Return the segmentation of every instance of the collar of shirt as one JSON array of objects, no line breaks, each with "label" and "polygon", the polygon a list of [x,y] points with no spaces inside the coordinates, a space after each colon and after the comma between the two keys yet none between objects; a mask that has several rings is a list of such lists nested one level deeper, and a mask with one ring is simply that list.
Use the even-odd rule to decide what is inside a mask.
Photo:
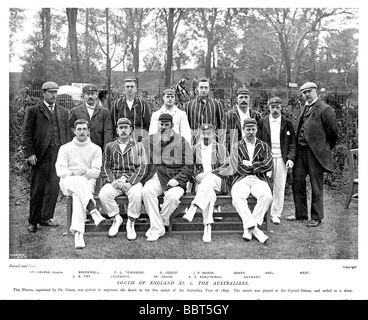
[{"label": "collar of shirt", "polygon": [[211,142],[207,147],[203,142],[202,140],[201,143],[201,149],[203,150],[207,150],[205,151],[209,150],[213,150],[212,149],[213,142]]},{"label": "collar of shirt", "polygon": [[310,106],[309,107],[313,105],[318,99],[318,97],[316,97],[309,105],[307,101],[306,104],[306,106]]},{"label": "collar of shirt", "polygon": [[237,107],[240,117],[243,117],[250,118],[249,106],[246,112],[244,113],[237,105]]},{"label": "collar of shirt", "polygon": [[178,107],[175,104],[172,109],[168,109],[164,106],[161,107],[161,113],[168,113],[172,115],[173,114],[175,114]]},{"label": "collar of shirt", "polygon": [[51,110],[55,107],[55,104],[52,105],[48,104],[45,100],[44,103],[50,111]]},{"label": "collar of shirt", "polygon": [[270,115],[269,114],[269,119],[270,123],[275,122],[281,124],[281,116],[275,119],[276,118],[274,118]]},{"label": "collar of shirt", "polygon": [[93,106],[91,106],[86,103],[86,107],[89,109],[90,109],[94,110],[96,106],[96,102]]}]

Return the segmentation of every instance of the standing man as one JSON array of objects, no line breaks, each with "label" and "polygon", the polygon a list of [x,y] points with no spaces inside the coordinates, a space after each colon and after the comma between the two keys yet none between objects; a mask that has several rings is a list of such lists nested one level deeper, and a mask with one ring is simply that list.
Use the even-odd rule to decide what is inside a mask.
[{"label": "standing man", "polygon": [[38,105],[30,107],[27,111],[23,129],[23,140],[24,154],[28,164],[32,166],[31,180],[30,185],[30,212],[28,221],[29,223],[28,231],[33,233],[37,231],[37,223],[42,226],[55,227],[58,225],[51,221],[53,217],[58,195],[60,189],[58,176],[56,175],[55,164],[60,146],[71,140],[71,133],[69,128],[68,111],[56,104],[57,94],[59,86],[54,82],[47,82],[42,85],[44,99]]},{"label": "standing man", "polygon": [[[143,189],[143,202],[150,219],[150,228],[146,233],[147,241],[155,241],[165,234],[165,226],[168,226],[170,217],[180,203],[180,199],[185,193],[187,183],[190,179],[193,173],[193,156],[191,147],[184,137],[173,131],[173,120],[170,114],[164,113],[159,116],[160,132],[148,137],[144,141],[148,155],[149,168]],[[160,211],[159,209],[158,196],[164,194],[164,200]]]},{"label": "standing man", "polygon": [[114,135],[116,131],[117,123],[118,119],[123,118],[128,118],[132,122],[133,126],[133,138],[140,142],[143,138],[148,135],[149,128],[151,116],[150,106],[146,100],[137,97],[137,84],[135,78],[125,78],[124,81],[124,91],[125,95],[114,102],[111,111],[113,129]]},{"label": "standing man", "polygon": [[99,196],[101,203],[109,217],[113,219],[113,223],[108,232],[108,237],[116,237],[123,220],[119,213],[119,207],[115,200],[116,197],[123,194],[127,195],[129,202],[127,209],[128,220],[126,226],[127,236],[128,240],[135,240],[137,237],[134,226],[136,219],[140,217],[142,198],[142,186],[141,179],[145,176],[147,168],[146,155],[143,145],[131,138],[132,128],[132,124],[130,120],[126,118],[120,118],[117,123],[117,129],[118,139],[107,144],[103,157],[103,161],[101,173],[104,185],[100,191]]},{"label": "standing man", "polygon": [[222,143],[225,136],[225,116],[224,109],[222,104],[219,100],[209,97],[210,87],[210,83],[209,79],[205,78],[200,78],[198,81],[198,97],[189,101],[185,104],[184,109],[187,115],[190,127],[193,132],[193,145],[195,145],[198,139],[199,135],[199,127],[204,123],[211,124],[214,126],[216,135],[218,141]]},{"label": "standing man", "polygon": [[198,84],[198,80],[197,76],[195,76],[192,82],[192,96],[194,99],[197,95],[198,91],[197,92],[198,88],[197,90]]},{"label": "standing man", "polygon": [[285,189],[288,169],[294,168],[293,167],[296,155],[296,141],[293,123],[282,114],[282,100],[278,97],[269,99],[268,104],[270,112],[269,116],[264,117],[259,120],[259,128],[257,132],[257,137],[267,143],[271,147],[273,158],[273,199],[271,207],[271,221],[275,224],[280,224],[281,220],[281,215],[283,210]]},{"label": "standing man", "polygon": [[312,190],[311,203],[311,220],[305,225],[308,227],[317,227],[321,222],[324,217],[323,198],[323,172],[333,173],[333,169],[332,150],[337,142],[338,136],[338,129],[336,117],[334,110],[329,106],[320,101],[317,94],[317,85],[312,82],[307,82],[301,86],[300,90],[306,101],[305,105],[301,107],[296,126],[297,151],[295,163],[293,171],[293,193],[295,208],[295,216],[287,217],[287,220],[308,220],[308,215],[306,181],[307,174],[309,176]]},{"label": "standing man", "polygon": [[[229,160],[229,165],[225,165],[214,171],[221,176],[226,176],[233,175],[231,194],[233,201],[233,205],[237,211],[243,222],[244,232],[243,236],[244,240],[250,241],[254,235],[260,243],[268,242],[268,237],[257,227],[263,224],[264,217],[272,201],[272,194],[269,185],[268,173],[273,169],[272,153],[270,148],[267,143],[256,138],[257,128],[257,123],[255,119],[251,118],[244,119],[243,129],[245,133],[244,138],[233,145]],[[247,199],[251,193],[257,199],[257,203],[252,214],[248,206]]]},{"label": "standing man", "polygon": [[200,128],[200,141],[194,148],[194,159],[195,163],[193,176],[195,180],[195,187],[196,195],[188,211],[183,217],[186,220],[191,222],[199,207],[202,211],[204,228],[204,232],[202,240],[205,242],[211,242],[211,226],[214,222],[213,217],[214,206],[217,198],[216,192],[227,192],[226,178],[222,178],[212,173],[212,170],[216,169],[225,164],[227,157],[227,151],[225,146],[219,143],[214,140],[215,134],[213,125],[209,124],[202,124]]},{"label": "standing man", "polygon": [[184,111],[179,109],[175,104],[175,93],[174,89],[165,89],[163,92],[163,97],[164,105],[158,110],[152,114],[151,121],[149,129],[149,134],[151,135],[156,133],[160,130],[159,125],[159,121],[158,121],[160,114],[167,113],[171,115],[173,119],[173,130],[178,133],[182,136],[191,144],[191,130],[188,121],[187,115]]},{"label": "standing man", "polygon": [[73,202],[73,209],[70,230],[74,234],[75,240],[75,249],[81,249],[85,247],[84,236],[86,215],[86,211],[89,211],[97,227],[104,219],[97,209],[94,197],[94,192],[96,181],[100,174],[100,170],[102,163],[102,151],[100,147],[93,143],[89,137],[89,132],[88,121],[84,119],[75,120],[74,131],[75,136],[72,141],[64,145],[60,148],[56,164],[56,170],[57,174],[60,178],[60,188],[65,195],[72,196]]},{"label": "standing man", "polygon": [[69,119],[70,126],[74,131],[74,122],[78,119],[86,119],[89,123],[89,129],[91,141],[101,147],[102,150],[104,150],[105,146],[108,142],[112,141],[112,126],[110,113],[108,109],[102,106],[99,102],[98,94],[98,90],[96,86],[92,84],[88,84],[82,88],[83,93],[84,103],[81,105],[71,109]]},{"label": "standing man", "polygon": [[246,133],[243,130],[243,124],[245,119],[250,118],[254,118],[258,124],[258,122],[261,116],[258,112],[250,108],[251,100],[250,93],[248,89],[244,88],[239,88],[236,95],[237,99],[237,107],[229,110],[226,114],[226,145],[229,151],[231,150],[231,146],[238,141],[242,140]]}]

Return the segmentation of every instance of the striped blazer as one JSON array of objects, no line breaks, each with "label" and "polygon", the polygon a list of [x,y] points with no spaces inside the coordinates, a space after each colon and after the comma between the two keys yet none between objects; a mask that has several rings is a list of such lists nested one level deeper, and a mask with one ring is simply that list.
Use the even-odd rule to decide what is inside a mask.
[{"label": "striped blazer", "polygon": [[[212,145],[212,157],[211,161],[212,171],[227,163],[228,159],[228,153],[224,145],[213,140]],[[195,177],[199,174],[203,172],[201,144],[200,141],[194,148],[193,157],[194,161],[194,165],[193,182],[195,182]],[[228,191],[227,184],[227,178],[222,176],[221,190],[224,194]]]},{"label": "striped blazer", "polygon": [[[260,179],[270,184],[269,178],[266,173],[273,170],[273,160],[272,153],[271,149],[267,143],[257,138],[256,139],[254,152],[253,159],[250,159],[248,151],[246,145],[245,139],[243,139],[233,145],[229,159],[229,164],[226,164],[217,169],[216,170],[216,174],[222,177],[232,176],[231,186],[233,186],[236,182],[249,175],[255,175]],[[244,165],[242,160],[252,160],[252,166],[250,167]]]},{"label": "striped blazer", "polygon": [[104,184],[111,183],[115,180],[125,177],[126,181],[134,185],[141,181],[147,172],[147,162],[145,150],[141,143],[137,142],[131,138],[128,142],[123,153],[122,153],[117,139],[107,144],[104,151],[101,172],[102,179]]},{"label": "striped blazer", "polygon": [[[233,109],[230,109],[226,114],[226,145],[229,151],[230,149],[231,151],[231,146],[236,142],[242,140],[242,130],[243,124],[241,123],[241,119],[237,108]],[[257,111],[250,109],[249,108],[249,113],[250,117],[255,119],[258,123],[261,117],[261,116]]]},{"label": "striped blazer", "polygon": [[[218,138],[218,141],[222,142],[226,133],[222,131],[226,129],[225,117],[225,113],[224,108],[222,104],[219,100],[212,98],[207,98],[205,104],[201,103],[202,99],[198,97],[198,98],[189,101],[185,104],[184,109],[187,115],[189,124],[191,129],[198,132],[199,127],[204,123],[212,124],[215,128],[215,131]],[[197,134],[192,134],[193,137],[197,136]]]},{"label": "striped blazer", "polygon": [[133,103],[131,111],[128,106],[126,101],[126,97],[124,96],[115,101],[112,106],[111,110],[111,114],[113,129],[114,136],[117,137],[116,129],[117,125],[118,118],[128,118],[132,122],[134,131],[134,136],[139,136],[144,137],[148,135],[149,128],[151,117],[150,105],[147,101],[141,98],[135,97]]}]

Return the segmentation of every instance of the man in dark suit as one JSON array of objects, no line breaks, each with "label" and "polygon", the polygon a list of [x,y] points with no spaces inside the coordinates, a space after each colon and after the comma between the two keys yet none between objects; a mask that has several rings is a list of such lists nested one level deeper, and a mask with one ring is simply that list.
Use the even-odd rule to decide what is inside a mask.
[{"label": "man in dark suit", "polygon": [[226,114],[226,145],[229,151],[231,150],[231,146],[235,143],[239,141],[244,137],[243,125],[245,118],[254,118],[258,124],[258,122],[261,116],[258,112],[250,108],[251,99],[249,90],[245,88],[241,88],[237,90],[237,107],[229,110]]},{"label": "man in dark suit", "polygon": [[72,133],[75,130],[74,125],[75,121],[79,119],[86,119],[89,123],[90,137],[91,141],[101,147],[102,151],[104,150],[106,144],[112,141],[113,134],[112,131],[112,125],[110,113],[108,109],[100,104],[98,98],[98,89],[94,84],[89,84],[83,87],[83,91],[84,103],[81,105],[71,109],[69,119],[70,126]]},{"label": "man in dark suit", "polygon": [[319,100],[317,93],[317,85],[312,82],[307,82],[301,86],[300,90],[306,101],[305,105],[301,107],[296,126],[297,152],[293,172],[293,193],[295,208],[295,216],[287,217],[287,220],[308,220],[306,178],[309,174],[312,191],[311,208],[311,220],[307,223],[307,227],[315,227],[319,225],[324,217],[323,198],[323,172],[333,172],[333,164],[331,151],[334,147],[338,138],[338,130],[335,112],[331,107]]},{"label": "man in dark suit", "polygon": [[257,137],[262,140],[268,143],[272,150],[274,167],[273,172],[273,199],[271,207],[271,221],[276,224],[280,224],[281,220],[281,215],[283,210],[285,187],[288,169],[293,167],[296,155],[296,141],[293,123],[283,115],[281,114],[282,108],[282,100],[278,97],[274,97],[267,102],[270,110],[270,114],[264,117],[259,120],[259,129],[257,132]]},{"label": "man in dark suit", "polygon": [[28,164],[32,166],[31,180],[30,185],[30,211],[28,232],[37,232],[37,225],[52,227],[58,226],[52,221],[59,191],[59,178],[56,174],[55,164],[60,146],[70,141],[72,137],[69,126],[68,111],[56,104],[58,85],[53,82],[45,82],[42,87],[44,99],[39,104],[28,109],[24,123],[23,132],[23,140],[24,154]]}]

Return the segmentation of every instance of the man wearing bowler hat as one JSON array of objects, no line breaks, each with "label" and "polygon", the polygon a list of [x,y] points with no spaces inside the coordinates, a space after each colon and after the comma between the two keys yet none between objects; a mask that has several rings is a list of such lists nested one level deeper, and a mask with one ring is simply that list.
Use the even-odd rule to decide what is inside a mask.
[{"label": "man wearing bowler hat", "polygon": [[[251,240],[253,236],[262,244],[268,242],[268,237],[257,227],[263,224],[264,217],[272,201],[272,194],[269,185],[268,173],[273,170],[272,152],[268,144],[260,139],[256,138],[257,128],[257,123],[255,119],[251,118],[244,119],[243,129],[245,134],[244,138],[234,144],[232,148],[229,160],[229,165],[225,165],[213,171],[220,176],[226,176],[233,175],[231,186],[231,194],[234,206],[242,220],[244,229],[243,239],[247,241]],[[252,214],[248,207],[247,198],[251,194],[258,200]]]},{"label": "man wearing bowler hat", "polygon": [[56,174],[55,164],[60,146],[70,141],[72,137],[69,126],[68,111],[56,104],[57,94],[59,87],[55,82],[47,82],[42,85],[43,99],[38,105],[30,107],[27,111],[26,117],[24,121],[22,144],[24,148],[24,154],[28,164],[32,166],[31,180],[30,185],[30,212],[28,221],[29,223],[28,231],[33,233],[37,231],[37,225],[48,227],[53,227],[58,226],[50,220],[53,218],[56,204],[60,188],[59,185],[59,178]]},{"label": "man wearing bowler hat", "polygon": [[127,213],[128,219],[126,224],[127,240],[134,240],[138,237],[135,231],[135,220],[140,217],[142,198],[142,188],[143,186],[141,181],[146,174],[147,168],[147,164],[145,150],[142,143],[135,141],[131,136],[133,127],[131,121],[127,118],[120,118],[117,123],[117,129],[118,138],[114,141],[107,144],[103,157],[101,173],[104,185],[100,191],[99,196],[101,203],[108,215],[113,221],[112,225],[108,233],[109,238],[116,237],[123,220],[119,213],[119,207],[115,200],[117,196],[124,194],[128,197],[129,202],[127,208]]},{"label": "man wearing bowler hat", "polygon": [[[150,220],[150,228],[146,233],[147,241],[155,241],[165,234],[165,227],[169,226],[169,221],[170,217],[180,203],[180,199],[185,193],[187,182],[191,179],[193,172],[193,155],[191,147],[188,141],[179,134],[173,131],[173,118],[169,113],[164,113],[159,116],[160,132],[149,136],[143,140],[146,150],[149,167],[148,172],[144,180],[144,186],[142,192],[144,205]],[[158,196],[164,194],[164,200],[160,211],[159,209]]]},{"label": "man wearing bowler hat", "polygon": [[163,97],[164,105],[158,110],[152,114],[151,121],[149,129],[149,135],[157,133],[160,129],[158,120],[160,115],[164,113],[168,113],[172,115],[173,119],[173,130],[178,133],[182,136],[191,144],[191,131],[186,113],[178,108],[175,104],[175,93],[174,89],[165,89],[163,92]]},{"label": "man wearing bowler hat", "polygon": [[282,100],[278,97],[273,97],[268,102],[270,114],[264,117],[259,120],[259,127],[257,133],[258,138],[268,143],[272,150],[274,167],[273,172],[273,199],[271,207],[271,221],[275,224],[280,224],[282,212],[283,211],[285,187],[288,169],[292,168],[294,164],[296,153],[296,141],[293,123],[282,114]]},{"label": "man wearing bowler hat", "polygon": [[251,98],[249,90],[246,88],[239,88],[236,95],[237,99],[237,107],[229,110],[226,114],[226,145],[229,151],[231,150],[231,146],[236,142],[241,140],[245,134],[243,130],[243,124],[245,119],[250,118],[254,118],[258,124],[261,115],[250,107],[251,103]]},{"label": "man wearing bowler hat", "polygon": [[140,142],[144,136],[145,138],[148,134],[151,117],[151,107],[148,102],[144,99],[137,96],[137,80],[133,77],[129,77],[124,79],[124,95],[120,98],[114,102],[111,108],[111,113],[113,129],[114,134],[116,134],[117,121],[121,118],[128,118],[132,122],[133,126],[133,130],[132,137]]},{"label": "man wearing bowler hat", "polygon": [[306,102],[300,110],[296,125],[296,131],[297,149],[296,158],[293,170],[293,193],[295,208],[295,216],[287,217],[287,220],[308,220],[308,214],[306,180],[307,175],[309,175],[312,191],[311,198],[311,220],[305,225],[308,227],[317,227],[321,222],[324,217],[323,198],[323,172],[333,172],[332,150],[337,142],[338,136],[338,130],[335,112],[331,107],[319,100],[317,93],[317,85],[312,82],[307,82],[299,88]]},{"label": "man wearing bowler hat", "polygon": [[80,106],[75,107],[71,109],[69,118],[70,126],[74,131],[74,124],[77,119],[86,119],[89,123],[90,137],[91,141],[101,147],[102,151],[103,151],[107,143],[111,141],[113,136],[111,118],[109,110],[101,105],[98,98],[98,87],[92,84],[88,84],[82,88],[83,93],[84,103]]}]

